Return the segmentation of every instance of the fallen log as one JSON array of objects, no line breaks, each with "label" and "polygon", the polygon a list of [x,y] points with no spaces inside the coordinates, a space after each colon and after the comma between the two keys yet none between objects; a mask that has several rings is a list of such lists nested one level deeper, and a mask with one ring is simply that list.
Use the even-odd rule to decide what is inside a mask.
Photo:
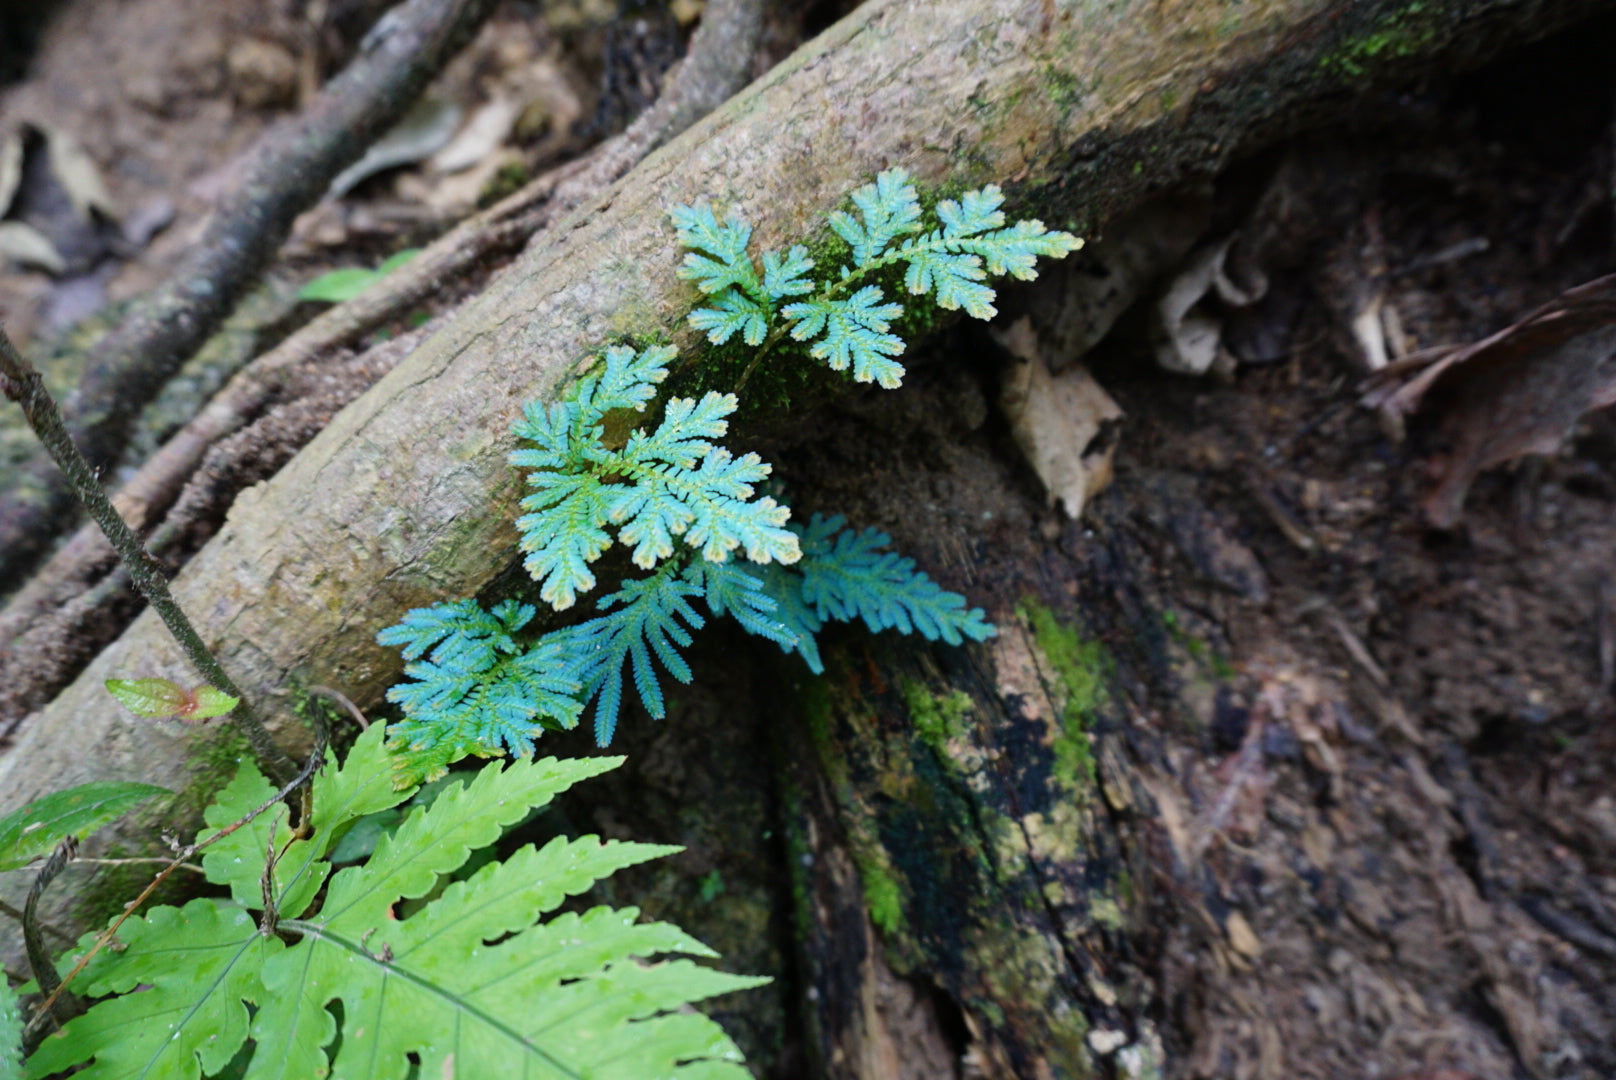
[{"label": "fallen log", "polygon": [[[399,672],[397,656],[374,645],[374,633],[411,607],[477,592],[511,563],[518,484],[505,465],[509,425],[525,399],[559,393],[584,355],[610,337],[669,331],[699,364],[697,342],[677,329],[692,293],[679,279],[667,208],[708,199],[753,221],[764,246],[794,241],[850,190],[884,167],[903,166],[926,185],[1005,183],[1023,210],[1077,231],[1091,231],[1153,191],[1219,169],[1233,154],[1339,107],[1381,80],[1410,76],[1433,65],[1476,61],[1507,42],[1542,33],[1606,5],[1518,0],[1420,5],[1313,0],[1252,5],[1235,2],[1130,3],[1102,12],[1040,0],[880,0],[865,6],[573,216],[333,424],[273,481],[243,496],[223,531],[175,581],[175,591],[241,686],[286,708],[296,685],[334,684],[362,703],[375,701]],[[0,814],[43,792],[91,779],[138,778],[179,787],[217,783],[204,767],[211,754],[185,737],[127,723],[99,688],[105,677],[186,676],[177,650],[145,616],[23,730],[18,746],[0,763]],[[992,686],[981,694],[983,716],[995,714]],[[1027,903],[1030,878],[1013,886]]]}]

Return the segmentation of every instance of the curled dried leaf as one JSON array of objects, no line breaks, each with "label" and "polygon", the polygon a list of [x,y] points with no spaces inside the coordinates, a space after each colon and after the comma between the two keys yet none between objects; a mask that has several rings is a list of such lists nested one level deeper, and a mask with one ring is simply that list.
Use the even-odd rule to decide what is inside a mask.
[{"label": "curled dried leaf", "polygon": [[1553,454],[1561,448],[1584,413],[1616,403],[1616,274],[1571,289],[1502,331],[1468,345],[1427,350],[1379,372],[1361,400],[1396,421],[1419,411],[1437,412],[1450,449],[1440,465],[1441,479],[1422,505],[1428,521],[1442,529],[1458,522],[1469,486],[1480,471],[1528,454]]}]

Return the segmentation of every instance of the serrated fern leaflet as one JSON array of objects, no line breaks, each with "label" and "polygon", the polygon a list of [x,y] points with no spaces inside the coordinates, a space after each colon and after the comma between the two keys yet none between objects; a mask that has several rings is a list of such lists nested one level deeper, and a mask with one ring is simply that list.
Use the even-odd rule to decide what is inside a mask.
[{"label": "serrated fern leaflet", "polygon": [[661,423],[652,431],[636,430],[620,450],[605,447],[603,418],[617,408],[643,411],[675,351],[659,346],[639,354],[618,347],[607,351],[605,373],[584,379],[578,396],[553,405],[530,404],[512,432],[530,444],[510,454],[511,463],[526,470],[530,493],[520,504],[528,513],[517,520],[525,568],[541,585],[540,598],[560,611],[596,585],[590,566],[616,541],[629,545],[635,565],[649,570],[672,554],[676,537],[686,537],[709,560],[722,561],[738,548],[753,562],[792,561],[797,557],[796,536],[784,527],[790,511],[768,497],[754,498],[755,487],[771,470],[754,453],[736,457],[714,441],[726,435],[729,415],[738,407],[734,395],[709,392],[700,399],[674,398],[667,403]]},{"label": "serrated fern leaflet", "polygon": [[[679,850],[663,846],[558,838],[538,849],[530,845],[442,887],[470,856],[574,783],[616,766],[621,759],[518,761],[486,767],[404,819],[363,864],[332,872],[322,858],[360,815],[404,802],[410,792],[393,790],[378,728],[372,727],[317,792],[312,831],[298,840],[279,813],[206,868],[210,880],[231,886],[234,900],[199,899],[129,919],[118,932],[121,949],[98,952],[77,985],[94,996],[111,995],[44,1043],[27,1063],[27,1076],[39,1078],[86,1063],[85,1079],[213,1075],[244,1053],[247,1079],[323,1077],[399,1080],[411,1075],[522,1076],[534,1078],[747,1078],[739,1052],[711,1020],[683,1009],[690,1002],[763,983],[665,956],[712,956],[711,951],[667,923],[640,923],[633,908],[546,915],[616,870]],[[209,821],[236,820],[274,789],[248,764],[209,812]],[[278,932],[262,932],[260,879],[269,844],[297,869],[277,878]],[[400,900],[422,898],[414,913],[399,917]]]},{"label": "serrated fern leaflet", "polygon": [[527,648],[513,637],[534,617],[533,606],[505,601],[488,613],[470,600],[408,612],[403,622],[378,634],[380,644],[403,646],[408,680],[389,689],[388,700],[404,708],[406,718],[391,729],[406,778],[433,779],[453,762],[472,755],[526,754],[542,730],[574,728],[581,708],[576,696],[582,687],[571,659],[557,642],[543,640]]},{"label": "serrated fern leaflet", "polygon": [[888,332],[892,321],[903,313],[902,305],[894,303],[879,303],[883,295],[877,286],[869,285],[845,299],[819,299],[787,305],[782,314],[796,321],[789,333],[798,341],[810,341],[823,335],[810,349],[810,355],[826,360],[832,370],[841,371],[851,367],[856,380],[875,383],[892,390],[900,385],[905,368],[889,358],[903,353],[905,346],[903,340]]},{"label": "serrated fern leaflet", "polygon": [[791,525],[804,553],[798,564],[755,567],[704,561],[687,549],[683,566],[669,561],[649,578],[632,580],[598,602],[600,617],[541,636],[524,653],[505,632],[484,629],[493,625],[521,628],[532,609],[507,602],[490,615],[470,600],[409,613],[402,624],[383,632],[382,643],[404,645],[408,657],[433,647],[473,659],[447,672],[433,651],[431,664],[416,660],[405,671],[415,681],[396,685],[387,696],[405,708],[406,718],[390,728],[401,783],[434,779],[459,756],[531,752],[533,739],[547,728],[571,728],[583,706],[593,703],[596,742],[607,746],[615,732],[629,684],[650,716],[660,718],[667,712],[661,674],[687,684],[694,675],[683,653],[706,621],[693,602],[703,597],[712,616],[733,618],[744,630],[800,654],[815,674],[824,670],[815,636],[827,621],[862,621],[873,631],[892,629],[954,644],[985,640],[996,632],[981,612],[914,569],[914,561],[884,550],[890,539],[878,530],[844,530],[843,519],[814,516],[806,530]]},{"label": "serrated fern leaflet", "polygon": [[[850,369],[855,380],[895,389],[901,382],[905,368],[893,359],[904,351],[904,341],[887,331],[905,310],[901,303],[887,301],[881,286],[867,279],[890,266],[904,265],[903,286],[909,295],[931,295],[940,308],[992,319],[996,294],[986,279],[1007,275],[1026,281],[1035,277],[1037,257],[1059,258],[1082,246],[1078,238],[1029,218],[1006,227],[1002,192],[995,184],[937,204],[934,225],[928,227],[915,187],[904,169],[891,169],[851,194],[856,214],[838,210],[827,219],[830,230],[849,246],[851,261],[834,274],[817,281],[807,275],[816,267],[800,244],[786,254],[763,251],[761,278],[748,249],[752,228],[733,214],[720,226],[710,206],[676,207],[671,213],[679,243],[689,250],[680,273],[714,301],[690,313],[689,324],[720,346],[739,333],[747,345],[766,348],[782,334],[810,345],[809,354],[838,371]],[[780,306],[788,297],[807,298]]]},{"label": "serrated fern leaflet", "polygon": [[598,744],[608,745],[615,730],[623,694],[625,666],[629,671],[641,701],[654,719],[665,716],[665,703],[656,669],[658,665],[680,682],[689,683],[694,675],[679,650],[693,643],[690,631],[701,628],[705,621],[688,601],[702,593],[700,587],[682,578],[671,563],[649,579],[625,582],[620,590],[599,600],[598,607],[608,614],[550,635],[546,640],[558,642],[572,659],[586,700],[596,700],[595,729]]},{"label": "serrated fern leaflet", "polygon": [[956,645],[964,640],[983,641],[997,634],[980,609],[967,607],[964,597],[945,590],[914,568],[914,561],[883,549],[891,542],[887,535],[873,528],[859,532],[844,528],[844,518],[815,515],[806,529],[798,529],[803,549],[803,560],[789,568],[764,567],[758,576],[763,589],[776,604],[773,614],[797,640],[792,646],[781,642],[784,651],[797,651],[816,674],[824,671],[815,636],[827,621],[863,621],[871,631],[893,629]]}]

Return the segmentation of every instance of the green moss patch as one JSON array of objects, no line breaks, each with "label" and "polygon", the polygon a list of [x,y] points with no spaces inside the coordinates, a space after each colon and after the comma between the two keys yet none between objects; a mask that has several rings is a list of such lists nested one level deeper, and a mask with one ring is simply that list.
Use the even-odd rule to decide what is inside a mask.
[{"label": "green moss patch", "polygon": [[1113,660],[1100,641],[1087,639],[1075,628],[1061,624],[1052,611],[1032,600],[1025,600],[1016,610],[1030,630],[1058,685],[1061,728],[1054,741],[1056,775],[1065,782],[1082,791],[1092,790],[1097,773],[1089,732],[1102,710],[1110,704],[1108,685],[1113,669]]}]

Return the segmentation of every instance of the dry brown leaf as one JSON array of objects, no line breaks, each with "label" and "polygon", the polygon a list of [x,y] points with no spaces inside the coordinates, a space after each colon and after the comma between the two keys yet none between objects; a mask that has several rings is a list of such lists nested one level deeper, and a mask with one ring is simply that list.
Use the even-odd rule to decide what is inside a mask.
[{"label": "dry brown leaf", "polygon": [[34,267],[58,275],[65,273],[67,268],[65,260],[46,236],[29,225],[14,221],[0,222],[0,255],[19,265]]},{"label": "dry brown leaf", "polygon": [[995,336],[1015,359],[1004,370],[1000,401],[1018,444],[1041,479],[1051,503],[1060,502],[1069,518],[1078,519],[1087,500],[1108,485],[1112,477],[1112,445],[1098,446],[1104,425],[1122,418],[1124,412],[1080,363],[1054,375],[1045,361],[1028,317],[1023,316]]},{"label": "dry brown leaf", "polygon": [[[1398,418],[1426,408],[1438,409],[1452,448],[1441,466],[1441,480],[1422,505],[1428,521],[1443,529],[1457,523],[1470,484],[1482,470],[1525,455],[1557,453],[1585,412],[1616,404],[1616,275],[1605,276],[1568,291],[1507,329],[1467,346],[1429,350],[1385,369],[1364,396],[1363,403]],[[1399,384],[1396,379],[1421,366],[1421,373]]]},{"label": "dry brown leaf", "polygon": [[111,221],[118,221],[119,213],[105,186],[99,166],[74,138],[61,129],[44,125],[33,125],[46,140],[51,172],[66,193],[80,219],[86,221],[91,220],[91,212],[95,210]]},{"label": "dry brown leaf", "polygon": [[1226,919],[1225,929],[1230,945],[1239,953],[1249,959],[1255,959],[1261,955],[1263,945],[1246,919],[1239,911],[1232,911]]},{"label": "dry brown leaf", "polygon": [[21,180],[24,152],[22,135],[14,129],[0,133],[0,217],[9,210]]}]

